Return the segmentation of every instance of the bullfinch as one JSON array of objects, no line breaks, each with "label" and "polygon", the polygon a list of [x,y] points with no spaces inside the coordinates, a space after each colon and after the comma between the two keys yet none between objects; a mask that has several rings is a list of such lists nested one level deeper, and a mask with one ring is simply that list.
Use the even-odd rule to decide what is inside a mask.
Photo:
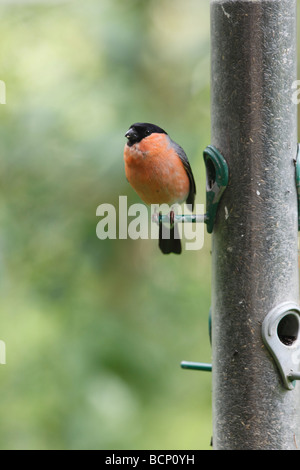
[{"label": "bullfinch", "polygon": [[[146,204],[167,204],[171,206],[176,203],[187,202],[193,209],[196,192],[195,180],[186,154],[180,145],[174,142],[164,130],[156,125],[148,123],[134,123],[125,134],[127,141],[124,150],[125,172],[127,179],[136,192]],[[170,230],[167,238],[163,234],[163,226],[160,221],[159,236],[159,247],[164,254],[174,253],[180,254],[182,250],[178,229],[174,221],[174,212],[170,211]]]}]

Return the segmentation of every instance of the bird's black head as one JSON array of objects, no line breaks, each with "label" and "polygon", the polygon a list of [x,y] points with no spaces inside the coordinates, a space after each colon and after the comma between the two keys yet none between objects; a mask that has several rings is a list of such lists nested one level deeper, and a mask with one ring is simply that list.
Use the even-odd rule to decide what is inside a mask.
[{"label": "bird's black head", "polygon": [[127,146],[131,146],[154,133],[158,133],[167,134],[163,129],[153,124],[147,123],[134,123],[129,129],[125,135],[125,136],[128,140]]}]

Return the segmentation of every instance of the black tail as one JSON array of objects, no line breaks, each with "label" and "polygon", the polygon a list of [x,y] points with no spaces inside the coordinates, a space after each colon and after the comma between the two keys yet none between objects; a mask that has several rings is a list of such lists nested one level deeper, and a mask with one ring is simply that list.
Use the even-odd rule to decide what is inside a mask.
[{"label": "black tail", "polygon": [[178,229],[177,224],[172,223],[170,228],[165,227],[161,221],[159,224],[159,247],[163,254],[171,254],[169,253],[181,254],[182,251],[181,242]]}]

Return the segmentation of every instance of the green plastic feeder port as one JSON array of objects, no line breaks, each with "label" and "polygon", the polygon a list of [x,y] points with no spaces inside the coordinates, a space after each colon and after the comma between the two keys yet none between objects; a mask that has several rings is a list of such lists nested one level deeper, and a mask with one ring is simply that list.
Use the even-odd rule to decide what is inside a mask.
[{"label": "green plastic feeder port", "polygon": [[210,144],[204,151],[203,155],[206,168],[206,221],[208,233],[212,233],[220,200],[228,184],[229,178],[229,172],[227,163],[225,159],[217,149]]}]

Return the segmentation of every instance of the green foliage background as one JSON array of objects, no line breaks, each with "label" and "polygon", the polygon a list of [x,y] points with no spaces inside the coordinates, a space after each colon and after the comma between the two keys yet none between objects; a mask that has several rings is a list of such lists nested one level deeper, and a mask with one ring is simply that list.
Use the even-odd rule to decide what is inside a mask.
[{"label": "green foliage background", "polygon": [[117,205],[119,195],[128,195],[129,203],[141,202],[125,179],[123,159],[124,133],[134,121],[148,121],[161,125],[185,149],[193,169],[198,188],[197,203],[206,203],[202,151],[210,142],[209,0],[89,0],[53,1],[1,1],[0,79],[7,85],[7,105],[0,105],[0,310],[0,339],[6,342],[7,364],[0,367],[0,449],[209,449],[211,436],[211,374],[181,371],[180,360],[211,362],[211,353],[208,334],[208,315],[210,304],[210,237],[206,236],[202,251],[186,251],[179,257],[161,255],[156,241],[100,240],[96,238],[96,207],[103,202]]}]

